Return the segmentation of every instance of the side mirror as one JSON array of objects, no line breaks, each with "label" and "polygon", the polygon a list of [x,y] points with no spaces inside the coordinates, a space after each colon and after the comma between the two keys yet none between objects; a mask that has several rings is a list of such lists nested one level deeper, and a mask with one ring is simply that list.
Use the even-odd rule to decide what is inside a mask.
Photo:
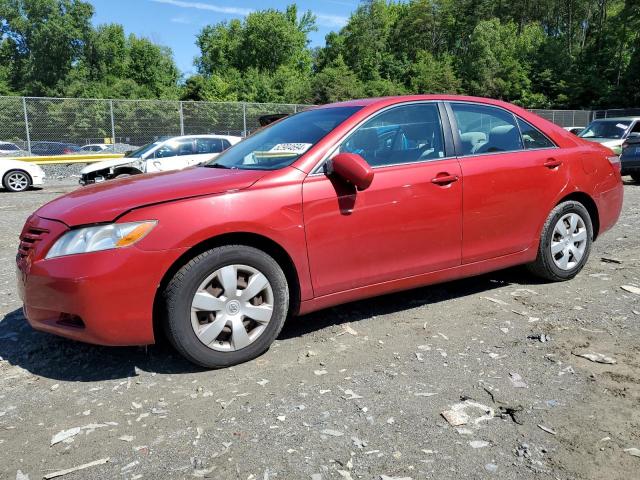
[{"label": "side mirror", "polygon": [[332,160],[328,174],[332,173],[352,184],[359,190],[364,190],[370,186],[374,177],[374,171],[371,167],[360,155],[352,153],[338,153]]}]

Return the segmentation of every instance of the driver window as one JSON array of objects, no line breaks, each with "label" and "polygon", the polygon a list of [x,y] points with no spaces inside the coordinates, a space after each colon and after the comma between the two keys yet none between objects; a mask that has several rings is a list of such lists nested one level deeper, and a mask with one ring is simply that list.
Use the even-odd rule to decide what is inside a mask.
[{"label": "driver window", "polygon": [[433,103],[423,103],[395,107],[382,113],[367,121],[354,132],[340,147],[339,152],[353,153],[360,154],[372,167],[416,162],[442,158],[445,156],[444,148],[443,133],[437,105]]}]

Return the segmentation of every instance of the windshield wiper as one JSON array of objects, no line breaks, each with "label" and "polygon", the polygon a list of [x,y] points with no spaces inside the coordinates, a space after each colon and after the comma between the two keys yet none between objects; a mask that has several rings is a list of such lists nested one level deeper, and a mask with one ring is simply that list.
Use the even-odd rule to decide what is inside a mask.
[{"label": "windshield wiper", "polygon": [[210,168],[231,169],[235,169],[237,167],[232,167],[221,164],[215,163],[213,164],[208,164],[204,165],[205,167]]}]

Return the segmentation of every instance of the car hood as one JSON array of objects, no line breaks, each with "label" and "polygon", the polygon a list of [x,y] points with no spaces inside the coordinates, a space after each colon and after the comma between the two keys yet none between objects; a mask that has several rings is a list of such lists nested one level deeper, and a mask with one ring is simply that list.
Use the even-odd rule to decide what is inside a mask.
[{"label": "car hood", "polygon": [[202,167],[193,167],[186,170],[139,175],[83,187],[50,202],[39,209],[35,214],[43,218],[60,221],[71,227],[79,225],[109,222],[129,211],[144,206],[204,195],[215,194],[247,188],[265,175],[266,171],[250,170],[230,170]]},{"label": "car hood", "polygon": [[608,147],[620,146],[625,141],[622,139],[613,139],[594,137],[585,138],[583,137],[579,137],[584,140],[601,144]]},{"label": "car hood", "polygon": [[83,175],[105,169],[117,166],[120,166],[133,163],[140,161],[140,158],[134,157],[121,157],[123,158],[118,158],[92,163],[83,168],[80,173]]}]

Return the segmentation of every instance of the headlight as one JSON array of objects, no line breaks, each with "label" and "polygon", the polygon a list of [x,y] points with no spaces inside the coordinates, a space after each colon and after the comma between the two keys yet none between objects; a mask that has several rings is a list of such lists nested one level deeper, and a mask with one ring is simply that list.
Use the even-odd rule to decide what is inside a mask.
[{"label": "headlight", "polygon": [[49,251],[46,256],[46,259],[69,255],[121,248],[132,245],[146,236],[156,225],[158,221],[143,221],[127,223],[103,225],[92,227],[87,227],[69,231],[56,241]]}]

